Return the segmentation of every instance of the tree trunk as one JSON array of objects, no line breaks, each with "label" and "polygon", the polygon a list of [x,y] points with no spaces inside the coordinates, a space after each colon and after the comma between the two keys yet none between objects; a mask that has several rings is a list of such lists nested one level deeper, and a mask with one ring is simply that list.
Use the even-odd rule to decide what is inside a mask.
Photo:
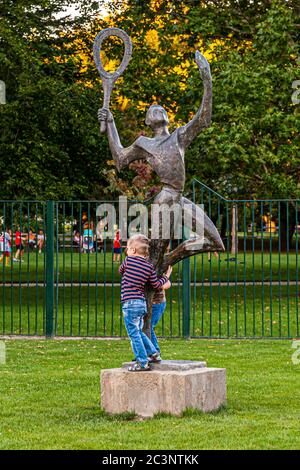
[{"label": "tree trunk", "polygon": [[295,231],[296,217],[296,212],[294,207],[290,202],[281,201],[280,204],[280,217],[279,221],[280,229],[279,233],[280,241],[280,247],[282,251],[287,251],[288,247],[290,249]]}]

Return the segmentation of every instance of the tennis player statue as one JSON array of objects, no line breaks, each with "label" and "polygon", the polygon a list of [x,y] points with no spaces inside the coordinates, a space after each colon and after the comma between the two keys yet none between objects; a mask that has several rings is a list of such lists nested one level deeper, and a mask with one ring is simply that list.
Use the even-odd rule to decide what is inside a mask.
[{"label": "tennis player statue", "polygon": [[[170,238],[159,237],[151,240],[150,251],[150,259],[159,274],[165,270],[168,265],[173,265],[183,259],[199,253],[208,252],[220,252],[225,250],[222,240],[215,226],[202,208],[183,196],[185,181],[185,166],[184,159],[185,151],[199,133],[210,126],[212,109],[212,82],[209,64],[204,56],[197,50],[195,56],[195,61],[198,66],[204,89],[201,105],[194,117],[186,125],[179,127],[170,133],[168,128],[169,120],[166,110],[158,104],[151,105],[146,114],[145,123],[153,130],[153,137],[140,136],[128,147],[123,147],[113,116],[109,108],[109,98],[114,82],[124,70],[130,60],[131,50],[131,41],[124,31],[112,27],[99,33],[99,38],[94,49],[95,62],[102,78],[104,93],[104,105],[98,112],[98,117],[101,127],[101,132],[107,131],[109,144],[116,167],[120,171],[136,160],[142,160],[148,163],[160,179],[163,186],[160,192],[154,199],[154,203],[165,209],[177,205],[181,206],[185,215],[185,228],[196,235],[192,238],[188,237],[173,250],[166,254],[169,243],[175,230],[175,218],[171,219]],[[117,35],[124,41],[125,53],[122,63],[117,71],[111,75],[105,72],[99,60],[100,47],[103,39],[111,34]],[[151,318],[152,293],[148,292],[147,296],[149,317]],[[162,211],[159,227],[164,216]]]},{"label": "tennis player statue", "polygon": [[[158,104],[151,105],[147,112],[145,123],[155,132],[153,137],[139,136],[131,146],[124,148],[121,143],[112,113],[105,107],[98,110],[98,118],[101,123],[106,122],[109,144],[118,172],[136,160],[143,160],[148,163],[159,177],[163,186],[161,191],[154,200],[155,204],[171,206],[178,203],[183,206],[185,212],[190,212],[190,217],[186,217],[189,231],[196,233],[196,237],[185,241],[172,251],[163,257],[156,255],[155,265],[163,270],[167,265],[172,265],[185,258],[201,252],[221,251],[225,250],[222,240],[214,224],[204,212],[202,208],[182,196],[185,183],[185,172],[184,155],[186,149],[200,132],[210,126],[212,106],[212,83],[209,62],[196,50],[195,60],[200,72],[204,87],[204,91],[201,105],[197,113],[189,123],[176,129],[170,134],[168,127],[169,120],[165,109]],[[161,244],[165,246],[164,253],[170,240],[162,240]],[[196,227],[200,227],[199,234]],[[199,225],[196,221],[202,221]]]}]

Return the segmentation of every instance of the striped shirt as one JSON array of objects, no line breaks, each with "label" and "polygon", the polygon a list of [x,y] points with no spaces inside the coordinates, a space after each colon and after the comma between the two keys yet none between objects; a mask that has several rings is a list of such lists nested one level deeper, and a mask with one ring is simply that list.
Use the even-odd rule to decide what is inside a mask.
[{"label": "striped shirt", "polygon": [[121,291],[121,302],[123,302],[134,299],[145,299],[144,289],[147,282],[155,289],[159,288],[167,282],[168,278],[164,275],[158,279],[154,266],[146,259],[139,256],[127,256],[119,268],[119,272],[122,276]]}]

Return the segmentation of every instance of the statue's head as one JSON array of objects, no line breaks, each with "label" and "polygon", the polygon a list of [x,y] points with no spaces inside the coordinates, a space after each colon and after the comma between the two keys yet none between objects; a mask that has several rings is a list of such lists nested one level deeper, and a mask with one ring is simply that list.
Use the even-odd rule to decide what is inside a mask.
[{"label": "statue's head", "polygon": [[148,110],[146,115],[145,124],[153,128],[163,125],[162,126],[169,124],[169,120],[167,114],[165,110],[162,106],[158,105],[151,105]]}]

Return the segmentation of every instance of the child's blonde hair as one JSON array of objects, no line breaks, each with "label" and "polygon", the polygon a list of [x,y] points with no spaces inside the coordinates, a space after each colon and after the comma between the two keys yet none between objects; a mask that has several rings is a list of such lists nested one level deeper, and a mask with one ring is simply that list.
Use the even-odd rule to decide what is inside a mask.
[{"label": "child's blonde hair", "polygon": [[141,234],[137,234],[132,236],[128,239],[128,246],[133,247],[136,249],[137,254],[139,254],[143,256],[148,256],[149,254],[149,240],[145,235]]}]

